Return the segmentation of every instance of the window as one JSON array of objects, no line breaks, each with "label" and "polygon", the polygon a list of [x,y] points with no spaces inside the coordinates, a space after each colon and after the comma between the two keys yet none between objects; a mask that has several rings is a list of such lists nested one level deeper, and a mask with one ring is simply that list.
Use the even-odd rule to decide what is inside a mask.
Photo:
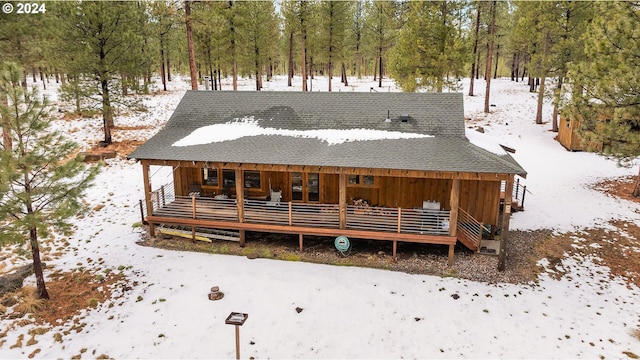
[{"label": "window", "polygon": [[227,188],[234,187],[235,187],[235,170],[223,170],[223,187]]},{"label": "window", "polygon": [[204,169],[203,170],[203,185],[216,186],[218,186],[219,182],[218,173],[218,169],[210,169],[206,168]]},{"label": "window", "polygon": [[244,187],[247,188],[261,188],[261,183],[260,172],[258,171],[245,171],[244,174]]},{"label": "window", "polygon": [[302,200],[303,198],[303,192],[302,188],[303,186],[302,173],[298,172],[294,172],[291,176],[292,201],[293,200]]},{"label": "window", "polygon": [[318,201],[320,200],[319,191],[319,174],[317,173],[309,173],[308,176],[307,183],[308,201],[313,202]]},{"label": "window", "polygon": [[374,185],[374,176],[370,175],[363,175],[362,178],[362,183],[363,185],[372,186]]},{"label": "window", "polygon": [[349,186],[370,187],[374,187],[375,185],[375,177],[372,175],[348,175],[347,180],[347,185]]}]

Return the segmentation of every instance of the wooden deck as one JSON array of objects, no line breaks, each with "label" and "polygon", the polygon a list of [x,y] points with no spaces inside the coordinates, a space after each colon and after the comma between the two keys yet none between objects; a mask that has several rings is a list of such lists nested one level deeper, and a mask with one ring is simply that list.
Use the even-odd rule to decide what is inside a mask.
[{"label": "wooden deck", "polygon": [[457,238],[448,234],[449,211],[374,207],[347,206],[346,223],[345,228],[340,228],[340,212],[337,204],[317,204],[284,202],[280,203],[258,200],[245,200],[240,210],[235,199],[217,199],[193,196],[191,197],[173,197],[169,200],[163,197],[161,201],[154,201],[153,215],[147,216],[146,220],[152,224],[169,224],[196,227],[225,229],[279,233],[299,234],[299,247],[302,252],[304,235],[328,236],[345,236],[355,238],[393,241],[393,257],[396,257],[397,241],[417,243],[449,245],[449,265],[453,260],[453,253]]}]

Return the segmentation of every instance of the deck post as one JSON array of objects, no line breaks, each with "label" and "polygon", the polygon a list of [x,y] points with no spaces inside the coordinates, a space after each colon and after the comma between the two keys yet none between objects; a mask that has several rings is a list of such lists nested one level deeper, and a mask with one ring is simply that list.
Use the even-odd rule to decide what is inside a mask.
[{"label": "deck post", "polygon": [[[397,226],[397,233],[400,233],[401,231],[401,222],[402,210],[399,206],[398,208]],[[395,240],[394,242],[394,247],[395,245]],[[395,253],[394,256],[395,258]]]},{"label": "deck post", "polygon": [[505,269],[506,254],[507,242],[509,235],[509,225],[512,209],[512,195],[514,183],[514,175],[510,175],[506,182],[504,203],[503,214],[500,236],[500,243],[498,261],[498,271],[504,271]]},{"label": "deck post", "polygon": [[457,228],[459,209],[459,201],[460,195],[461,179],[453,179],[451,192],[450,195],[450,208],[449,231],[449,236],[456,236],[457,232]]},{"label": "deck post", "polygon": [[239,246],[241,247],[245,247],[245,236],[246,231],[244,229],[240,229],[239,232]]},{"label": "deck post", "polygon": [[[149,174],[149,160],[141,160],[141,162],[143,173],[143,177],[146,208],[147,208],[147,216],[153,216],[153,207],[151,197],[152,192],[151,188],[152,188],[150,179]],[[149,223],[149,233],[151,237],[155,237],[155,228],[153,223]]]},{"label": "deck post", "polygon": [[196,206],[196,197],[194,193],[192,196],[192,218],[195,219],[196,219],[196,213],[197,215]]},{"label": "deck post", "polygon": [[288,217],[290,227],[292,224],[293,226],[292,215],[292,203],[290,200],[288,203]]},{"label": "deck post", "polygon": [[395,262],[397,259],[397,240],[393,240],[392,252],[392,256]]},{"label": "deck post", "polygon": [[448,257],[448,266],[452,266],[454,261],[454,252],[455,246],[454,244],[450,244],[449,246]]},{"label": "deck post", "polygon": [[243,171],[240,169],[236,169],[235,172],[236,194],[237,206],[237,210],[238,222],[243,223],[244,221],[244,180]]},{"label": "deck post", "polygon": [[299,235],[299,252],[302,253],[303,249],[303,235],[301,232]]},{"label": "deck post", "polygon": [[347,173],[340,173],[339,176],[339,229],[346,229],[347,201],[346,197],[347,191],[346,192],[347,177]]}]

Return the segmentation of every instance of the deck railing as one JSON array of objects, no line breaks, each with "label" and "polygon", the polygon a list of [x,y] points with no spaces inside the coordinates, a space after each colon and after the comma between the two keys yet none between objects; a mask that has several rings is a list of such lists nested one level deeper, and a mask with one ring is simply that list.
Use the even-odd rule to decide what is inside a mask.
[{"label": "deck railing", "polygon": [[458,217],[457,232],[459,238],[463,237],[468,241],[472,243],[476,247],[474,248],[479,248],[483,235],[489,236],[490,229],[480,222],[479,222],[463,209],[459,209]]},{"label": "deck railing", "polygon": [[382,231],[402,233],[409,233],[439,235],[449,235],[449,222],[450,212],[447,210],[411,209],[379,207],[367,207],[347,205],[347,228],[352,229]]},{"label": "deck railing", "polygon": [[[377,231],[413,234],[449,235],[450,210],[412,209],[347,205],[346,224],[346,229]],[[338,204],[319,204],[309,203],[275,202],[262,200],[246,199],[243,206],[245,223],[284,225],[321,228],[339,228],[340,222],[340,212]],[[210,220],[238,222],[238,208],[236,199],[219,199],[198,196],[194,193],[190,196],[175,196],[173,184],[166,184],[152,192],[151,200],[154,215],[169,217],[206,219]],[[146,207],[143,201],[139,202],[144,215],[146,213]]]},{"label": "deck railing", "polygon": [[[520,209],[524,209],[524,203],[526,192],[527,192],[526,185],[520,183],[520,178],[516,178],[513,186],[512,197],[512,201],[515,202]],[[502,180],[501,185],[501,192],[504,193],[506,188],[506,182]]]}]

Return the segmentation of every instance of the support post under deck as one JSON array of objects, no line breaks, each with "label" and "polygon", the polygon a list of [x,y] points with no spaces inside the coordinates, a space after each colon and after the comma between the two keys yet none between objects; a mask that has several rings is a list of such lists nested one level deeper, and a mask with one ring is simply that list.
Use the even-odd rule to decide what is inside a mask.
[{"label": "support post under deck", "polygon": [[[147,210],[147,216],[153,216],[153,207],[151,198],[152,194],[152,188],[149,173],[149,160],[141,160],[141,162],[143,173],[143,181],[145,198],[145,202]],[[151,237],[155,237],[155,225],[150,222],[149,225],[149,233]]]}]

